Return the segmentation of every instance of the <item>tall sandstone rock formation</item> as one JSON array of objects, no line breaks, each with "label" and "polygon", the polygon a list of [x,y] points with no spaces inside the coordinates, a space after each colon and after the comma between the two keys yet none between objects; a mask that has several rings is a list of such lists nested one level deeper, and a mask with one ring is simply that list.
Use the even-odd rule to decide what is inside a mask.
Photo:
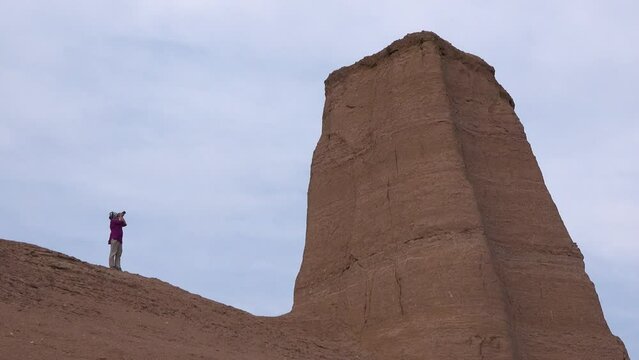
[{"label": "tall sandstone rock formation", "polygon": [[514,107],[513,100],[494,78],[494,69],[478,57],[460,51],[431,32],[410,34],[378,53],[332,73],[326,81],[326,96],[321,137],[314,153],[308,197],[308,229],[302,267],[296,282],[293,315],[337,321],[346,326],[377,359],[497,359],[617,360],[628,359],[622,342],[610,333],[593,285],[585,272],[582,254],[570,237],[551,198]]}]

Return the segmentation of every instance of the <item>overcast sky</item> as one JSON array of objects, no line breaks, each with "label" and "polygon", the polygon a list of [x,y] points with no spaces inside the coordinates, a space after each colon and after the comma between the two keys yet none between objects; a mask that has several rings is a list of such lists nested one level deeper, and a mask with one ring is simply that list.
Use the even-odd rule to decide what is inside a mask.
[{"label": "overcast sky", "polygon": [[408,33],[432,29],[460,49],[478,55],[496,68],[496,77],[512,95],[547,184],[566,225],[585,256],[587,272],[596,285],[611,331],[622,337],[632,357],[639,357],[639,190],[639,124],[636,117],[639,100],[639,5],[635,0],[491,1],[210,1],[196,0],[21,1],[0,0],[0,237],[38,244],[95,264],[107,264],[108,211],[127,209],[129,226],[125,229],[123,269],[164,280],[187,290],[260,315],[277,315],[289,311],[304,244],[307,188],[312,151],[319,136],[324,95],[323,81],[331,71],[375,52]]}]

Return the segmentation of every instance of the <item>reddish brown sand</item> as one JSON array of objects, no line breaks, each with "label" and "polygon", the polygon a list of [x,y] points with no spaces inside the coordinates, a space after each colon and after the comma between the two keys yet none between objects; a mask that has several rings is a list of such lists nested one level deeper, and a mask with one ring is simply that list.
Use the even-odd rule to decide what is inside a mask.
[{"label": "reddish brown sand", "polygon": [[303,262],[296,284],[293,312],[278,318],[258,317],[183,291],[161,281],[113,271],[26,244],[0,241],[0,359],[376,359],[458,359],[628,360],[623,343],[609,331],[593,285],[584,270],[583,257],[568,233],[548,192],[508,93],[495,81],[493,68],[477,57],[458,50],[431,32],[410,34],[380,52],[332,73],[326,81],[326,100],[321,137],[314,153],[309,190],[307,239]]}]

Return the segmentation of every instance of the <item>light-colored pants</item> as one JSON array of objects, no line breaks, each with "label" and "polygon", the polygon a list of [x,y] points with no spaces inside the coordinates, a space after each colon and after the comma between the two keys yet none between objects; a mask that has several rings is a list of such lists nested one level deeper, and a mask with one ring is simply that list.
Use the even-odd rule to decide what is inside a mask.
[{"label": "light-colored pants", "polygon": [[122,252],[122,243],[119,241],[115,240],[111,240],[110,249],[109,262],[109,266],[110,268],[114,268],[121,269],[120,262],[120,260]]}]

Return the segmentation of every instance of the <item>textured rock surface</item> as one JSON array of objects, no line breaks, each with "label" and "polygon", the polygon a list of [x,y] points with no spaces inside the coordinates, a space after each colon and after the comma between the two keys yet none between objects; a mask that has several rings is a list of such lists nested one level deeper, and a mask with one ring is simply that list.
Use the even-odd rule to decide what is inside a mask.
[{"label": "textured rock surface", "polygon": [[594,287],[585,272],[582,254],[570,238],[551,199],[514,108],[514,101],[494,79],[494,70],[480,58],[461,52],[432,33],[415,33],[397,41],[379,53],[332,73],[326,81],[326,100],[321,137],[314,153],[309,190],[307,238],[302,267],[296,282],[293,312],[278,318],[257,317],[183,291],[157,280],[108,270],[30,245],[0,240],[0,359],[87,358],[120,359],[406,359],[497,359],[627,360],[623,343],[608,330]]},{"label": "textured rock surface", "polygon": [[328,328],[316,321],[302,319],[257,317],[247,313],[186,292],[161,281],[85,263],[65,255],[23,243],[0,240],[0,360],[85,359],[171,359],[267,360],[286,359],[365,359],[354,340],[344,335],[349,332]]},{"label": "textured rock surface", "polygon": [[432,33],[411,34],[374,55],[332,73],[326,81],[326,99],[321,137],[314,154],[309,192],[308,228],[303,264],[296,283],[294,312],[343,320],[380,359],[625,359],[624,345],[608,330],[594,287],[585,272],[582,254],[569,236],[549,194],[515,111],[513,100],[494,78],[494,69],[479,58],[462,52]]}]

